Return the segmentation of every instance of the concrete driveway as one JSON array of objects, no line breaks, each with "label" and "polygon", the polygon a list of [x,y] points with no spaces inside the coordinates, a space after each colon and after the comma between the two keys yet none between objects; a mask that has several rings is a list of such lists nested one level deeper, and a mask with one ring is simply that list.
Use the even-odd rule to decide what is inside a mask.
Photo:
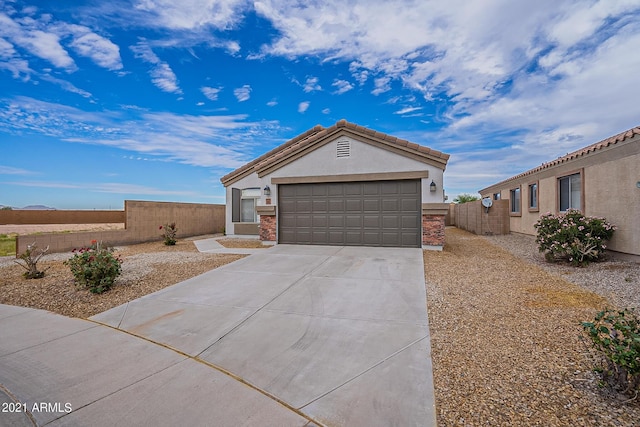
[{"label": "concrete driveway", "polygon": [[[220,425],[244,425],[410,426],[436,426],[422,253],[419,249],[278,245],[272,248],[259,250],[246,258],[92,317],[99,324],[77,325],[75,336],[100,331],[101,335],[121,334],[117,359],[130,364],[129,374],[140,378],[127,387],[128,394],[116,393],[105,398],[111,405],[88,405],[61,418],[61,425],[80,425],[90,419],[95,426],[108,413],[128,412],[140,418],[141,399],[134,412],[126,396],[153,401],[147,412],[151,416],[155,405],[161,412],[165,406],[154,394],[171,396],[171,390],[196,396],[196,400],[182,398],[192,426],[205,419]],[[221,400],[223,408],[237,408],[220,419],[207,412]],[[131,348],[130,340],[138,340],[137,347],[154,346],[157,350],[149,361],[142,360],[146,350]],[[108,339],[97,337],[89,341],[95,343]],[[180,418],[179,407],[170,413]],[[168,367],[154,371],[153,364]],[[161,423],[168,419],[154,415]],[[125,334],[102,325],[129,332]],[[218,378],[204,381],[209,375]]]}]

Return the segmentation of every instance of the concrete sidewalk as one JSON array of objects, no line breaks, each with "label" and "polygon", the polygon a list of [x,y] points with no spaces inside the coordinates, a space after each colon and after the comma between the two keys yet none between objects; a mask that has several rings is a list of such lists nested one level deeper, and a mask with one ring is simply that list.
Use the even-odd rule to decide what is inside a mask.
[{"label": "concrete sidewalk", "polygon": [[85,320],[73,319],[39,310],[4,305],[0,305],[0,402],[15,403],[25,404],[28,412],[0,412],[0,426],[141,426],[145,425],[166,426],[184,425],[195,426],[252,426],[256,425],[279,426],[316,426],[306,418],[262,393],[207,365],[177,352],[123,332]]}]

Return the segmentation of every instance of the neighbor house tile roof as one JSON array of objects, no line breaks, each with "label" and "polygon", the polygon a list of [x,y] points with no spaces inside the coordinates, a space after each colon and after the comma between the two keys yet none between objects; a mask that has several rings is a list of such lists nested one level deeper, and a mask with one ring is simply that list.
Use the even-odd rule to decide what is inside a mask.
[{"label": "neighbor house tile roof", "polygon": [[597,152],[603,149],[625,141],[634,137],[640,134],[640,126],[629,129],[626,131],[590,145],[560,157],[554,160],[545,163],[535,168],[529,170],[492,185],[479,191],[482,193],[491,188],[500,186],[509,182],[537,173],[537,172],[557,166]]},{"label": "neighbor house tile roof", "polygon": [[221,182],[226,185],[254,172],[259,172],[276,167],[280,164],[285,164],[292,157],[312,147],[327,138],[335,136],[339,133],[344,132],[348,135],[357,136],[383,144],[391,149],[395,148],[399,152],[413,155],[439,166],[444,170],[450,156],[442,152],[370,129],[348,122],[344,119],[327,128],[318,125],[304,133],[290,140],[250,162],[222,177]]}]

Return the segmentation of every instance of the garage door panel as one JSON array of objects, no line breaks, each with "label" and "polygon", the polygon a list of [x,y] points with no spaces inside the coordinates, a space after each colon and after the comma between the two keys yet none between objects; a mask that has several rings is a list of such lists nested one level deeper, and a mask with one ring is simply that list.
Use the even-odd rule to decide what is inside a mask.
[{"label": "garage door panel", "polygon": [[330,215],[328,218],[328,226],[331,228],[344,228],[345,222],[345,217],[342,215]]},{"label": "garage door panel", "polygon": [[380,217],[377,215],[365,215],[367,214],[363,215],[363,227],[366,228],[374,228],[378,229],[380,226]]},{"label": "garage door panel", "polygon": [[378,182],[366,182],[364,183],[363,184],[363,189],[362,191],[364,195],[379,195],[380,193],[380,186]]},{"label": "garage door panel", "polygon": [[340,213],[344,212],[345,208],[345,200],[343,199],[329,199],[328,202],[328,206],[329,212],[338,212]]},{"label": "garage door panel", "polygon": [[313,215],[312,220],[312,227],[315,228],[327,228],[328,226],[328,217],[325,215]]},{"label": "garage door panel", "polygon": [[362,204],[363,206],[362,200],[356,199],[347,199],[345,202],[346,211],[349,212],[362,212]]},{"label": "garage door panel", "polygon": [[356,183],[344,183],[344,195],[347,196],[351,196],[362,195],[362,183],[358,182]]},{"label": "garage door panel", "polygon": [[312,199],[312,209],[314,213],[320,213],[320,212],[324,213],[328,212],[328,200],[318,200],[314,199],[313,201]]},{"label": "garage door panel", "polygon": [[381,183],[380,189],[380,193],[384,195],[388,194],[392,194],[397,195],[399,192],[398,185],[396,181],[385,181]]},{"label": "garage door panel", "polygon": [[401,225],[401,220],[402,219],[397,216],[393,215],[383,215],[382,218],[382,228],[385,229],[399,229]]},{"label": "garage door panel", "polygon": [[399,184],[399,193],[402,194],[408,194],[412,195],[418,193],[419,193],[420,182],[418,181],[400,181]]},{"label": "garage door panel", "polygon": [[327,192],[329,196],[343,196],[344,194],[344,189],[341,183],[329,183],[331,184],[326,184],[327,188]]},{"label": "garage door panel", "polygon": [[345,234],[345,240],[344,244],[347,245],[362,245],[362,233],[358,231],[359,232],[351,231],[346,231]]},{"label": "garage door panel", "polygon": [[385,212],[396,212],[400,210],[399,208],[400,204],[398,199],[390,199],[386,198],[382,200],[382,211]]},{"label": "garage door panel", "polygon": [[419,247],[421,240],[421,193],[420,180],[408,181],[382,181],[339,183],[283,184],[278,187],[278,238],[280,243],[324,244],[339,245],[399,246]]},{"label": "garage door panel", "polygon": [[328,243],[340,245],[344,243],[345,239],[343,231],[329,231],[328,234]]},{"label": "garage door panel", "polygon": [[347,215],[345,218],[345,228],[349,229],[350,228],[356,228],[360,229],[362,226],[362,217],[359,215]]},{"label": "garage door panel", "polygon": [[405,215],[401,217],[401,228],[406,229],[416,229],[421,225],[419,219],[414,216],[409,216]]},{"label": "garage door panel", "polygon": [[366,199],[364,200],[363,201],[363,208],[364,212],[376,212],[376,213],[380,211],[380,200],[378,199]]}]

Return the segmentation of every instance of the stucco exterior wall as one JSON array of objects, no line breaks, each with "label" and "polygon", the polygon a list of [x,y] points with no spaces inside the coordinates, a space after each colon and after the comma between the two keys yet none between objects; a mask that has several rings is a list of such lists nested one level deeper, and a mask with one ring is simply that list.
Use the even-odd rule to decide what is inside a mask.
[{"label": "stucco exterior wall", "polygon": [[[226,188],[226,234],[234,235],[234,226],[231,209],[232,201],[232,188],[240,189],[257,187],[263,189],[268,185],[271,190],[271,205],[276,205],[278,198],[278,185],[271,181],[275,178],[285,178],[319,176],[329,176],[353,174],[371,174],[405,172],[428,171],[428,178],[422,178],[422,203],[440,203],[444,202],[443,183],[443,170],[439,168],[345,136],[340,136],[290,163],[285,165],[271,173],[260,178],[255,172],[235,182]],[[336,158],[337,142],[347,140],[351,143],[351,152],[349,157],[343,158]],[[258,206],[265,206],[267,197],[263,193],[257,202]],[[430,192],[430,184],[432,180],[436,183],[437,190],[434,194]]]},{"label": "stucco exterior wall", "polygon": [[[520,186],[522,203],[520,216],[510,216],[510,229],[514,232],[535,235],[534,225],[539,216],[548,212],[559,214],[558,189],[558,178],[578,172],[582,172],[582,203],[585,215],[603,217],[618,228],[608,246],[613,251],[640,256],[640,190],[638,186],[640,181],[640,138],[636,137],[622,143],[608,147],[559,165],[554,166],[508,182],[490,187],[481,191],[482,197],[490,197],[499,191],[503,200],[509,199],[511,189]],[[529,183],[538,182],[538,211],[532,212],[528,211]]]}]

